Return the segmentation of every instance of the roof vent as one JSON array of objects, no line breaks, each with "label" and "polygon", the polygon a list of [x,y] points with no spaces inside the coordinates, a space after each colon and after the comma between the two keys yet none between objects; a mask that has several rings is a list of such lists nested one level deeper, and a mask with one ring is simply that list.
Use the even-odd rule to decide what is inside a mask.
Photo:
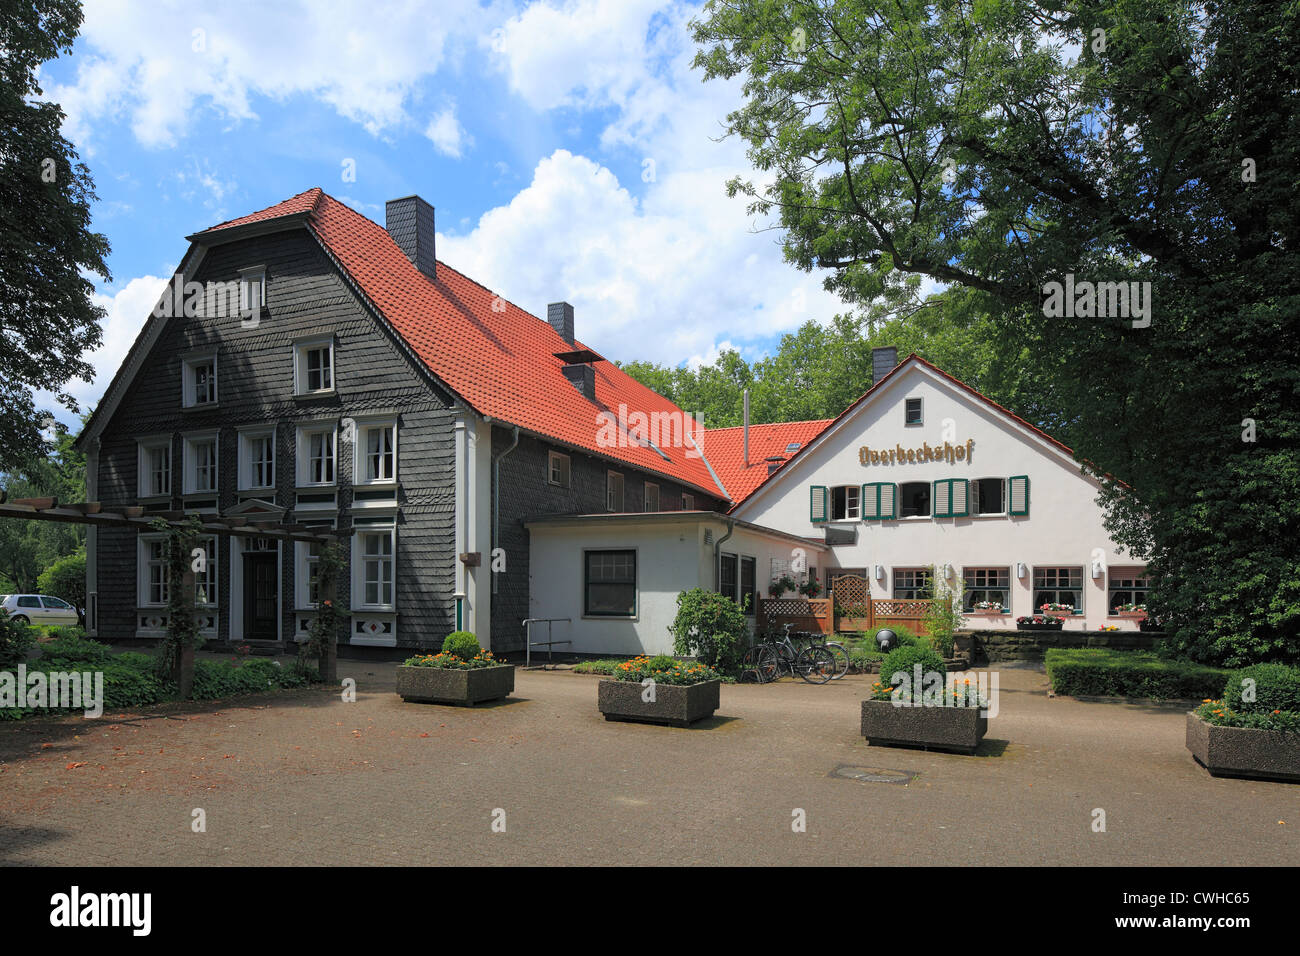
[{"label": "roof vent", "polygon": [[766,457],[768,475],[773,474],[786,460],[784,456],[778,455]]},{"label": "roof vent", "polygon": [[570,345],[575,344],[574,321],[574,310],[572,305],[566,302],[556,302],[548,305],[547,314],[547,322]]},{"label": "roof vent", "polygon": [[419,196],[413,196],[387,201],[385,209],[385,229],[416,268],[431,279],[436,279],[435,233],[435,209]]}]

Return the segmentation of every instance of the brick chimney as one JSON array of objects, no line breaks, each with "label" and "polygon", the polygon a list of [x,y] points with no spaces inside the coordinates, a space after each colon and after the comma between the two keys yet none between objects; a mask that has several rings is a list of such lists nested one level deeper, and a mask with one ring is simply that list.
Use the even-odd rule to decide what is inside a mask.
[{"label": "brick chimney", "polygon": [[416,268],[431,279],[436,279],[435,232],[435,208],[418,196],[411,196],[387,201],[385,211],[386,216],[385,229]]}]

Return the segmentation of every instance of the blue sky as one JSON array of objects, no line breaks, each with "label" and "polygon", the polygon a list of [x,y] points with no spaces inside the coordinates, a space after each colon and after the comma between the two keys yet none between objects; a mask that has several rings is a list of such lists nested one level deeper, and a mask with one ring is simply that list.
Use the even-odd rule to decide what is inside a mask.
[{"label": "blue sky", "polygon": [[413,2],[99,2],[85,3],[86,20],[73,52],[42,69],[43,92],[66,111],[65,132],[92,171],[99,197],[93,225],[111,239],[113,283],[101,285],[99,299],[109,311],[95,382],[68,386],[79,401],[97,401],[185,249],[184,235],[318,186],[380,223],[386,199],[417,193],[437,207],[438,257],[536,314],[561,298],[574,303],[578,336],[612,358],[699,363],[728,345],[755,359],[809,318],[825,321],[845,306],[821,288],[821,276],[802,273],[783,263],[777,237],[725,195],[725,180],[750,170],[740,141],[718,141],[721,120],[739,101],[739,84],[707,83],[689,65],[694,52],[687,25],[697,5],[659,0],[548,0],[539,3]]}]

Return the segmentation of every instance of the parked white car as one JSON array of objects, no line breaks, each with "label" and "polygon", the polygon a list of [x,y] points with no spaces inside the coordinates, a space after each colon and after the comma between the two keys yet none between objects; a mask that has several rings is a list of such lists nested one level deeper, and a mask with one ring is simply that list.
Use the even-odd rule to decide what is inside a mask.
[{"label": "parked white car", "polygon": [[79,621],[78,609],[68,602],[54,596],[27,594],[0,595],[0,606],[8,611],[11,619],[37,626],[50,626],[77,625]]}]

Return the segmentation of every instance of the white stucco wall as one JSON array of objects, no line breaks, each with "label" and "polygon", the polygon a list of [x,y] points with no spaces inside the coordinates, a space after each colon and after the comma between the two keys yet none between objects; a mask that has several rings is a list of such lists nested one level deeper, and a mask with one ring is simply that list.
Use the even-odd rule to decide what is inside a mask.
[{"label": "white stucco wall", "polygon": [[[1083,615],[1067,619],[1066,628],[1082,630],[1113,623],[1126,630],[1137,627],[1132,621],[1108,617],[1107,577],[1092,578],[1093,556],[1100,556],[1108,570],[1142,565],[1120,553],[1104,528],[1095,483],[1081,475],[1078,463],[1009,417],[916,363],[897,373],[878,394],[827,433],[735,511],[737,518],[807,537],[826,527],[857,528],[857,544],[831,547],[829,565],[843,568],[866,567],[874,598],[892,598],[893,569],[950,564],[957,581],[966,567],[1010,567],[1011,614],[998,618],[967,616],[967,626],[1014,626],[1014,617],[1032,613],[1033,566],[1055,567],[1074,566],[1083,568]],[[1030,509],[1025,517],[909,518],[892,520],[810,521],[810,487],[959,478],[1009,477],[1029,475]],[[859,447],[917,449],[924,443],[944,445],[945,438],[955,445],[975,440],[969,461],[862,465]],[[923,425],[904,424],[904,398],[923,399]],[[1025,564],[1025,577],[1016,578],[1016,564]],[[884,579],[876,578],[876,565],[884,567]]]}]

